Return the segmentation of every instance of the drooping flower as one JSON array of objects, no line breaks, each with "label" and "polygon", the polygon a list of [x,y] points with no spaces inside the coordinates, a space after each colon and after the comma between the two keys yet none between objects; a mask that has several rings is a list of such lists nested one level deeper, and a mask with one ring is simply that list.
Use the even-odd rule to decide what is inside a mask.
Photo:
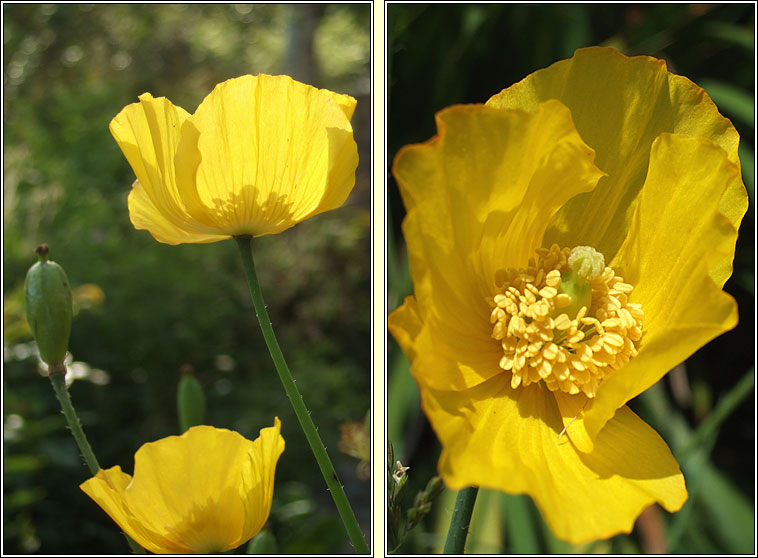
[{"label": "drooping flower", "polygon": [[438,469],[450,489],[476,486],[532,495],[557,537],[578,543],[630,531],[637,515],[655,501],[672,513],[688,498],[683,476],[666,443],[625,404],[710,340],[737,325],[736,303],[721,289],[731,273],[737,230],[748,205],[737,156],[738,134],[702,90],[686,78],[668,73],[663,61],[643,56],[628,58],[611,49],[589,48],[528,77],[480,105],[452,106],[436,114],[438,135],[423,144],[407,146],[398,153],[393,168],[407,211],[403,225],[415,291],[389,318],[389,328],[411,361],[423,408],[443,447]]},{"label": "drooping flower", "polygon": [[148,551],[161,554],[218,553],[236,548],[248,541],[264,526],[271,508],[276,464],[284,448],[279,419],[275,418],[274,426],[262,429],[256,441],[250,441],[233,431],[206,426],[194,426],[180,436],[171,436],[142,446],[135,454],[134,477],[122,472],[119,466],[100,471],[80,486],[119,526],[128,535]]},{"label": "drooping flower", "polygon": [[353,187],[358,158],[350,120],[356,105],[354,98],[305,85],[285,76],[262,75],[231,79],[216,86],[192,115],[164,98],[154,98],[148,92],[139,96],[139,102],[127,106],[111,121],[110,130],[136,175],[128,203],[131,220],[135,228],[148,230],[158,241],[170,244],[212,242],[240,235],[257,236],[280,232],[312,216],[337,207],[343,203]]}]

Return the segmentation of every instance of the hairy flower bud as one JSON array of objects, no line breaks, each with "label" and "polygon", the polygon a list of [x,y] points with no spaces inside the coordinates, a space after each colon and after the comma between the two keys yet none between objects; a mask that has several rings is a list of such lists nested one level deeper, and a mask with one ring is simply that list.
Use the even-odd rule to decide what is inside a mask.
[{"label": "hairy flower bud", "polygon": [[28,271],[25,282],[25,304],[28,323],[37,344],[41,359],[49,365],[50,374],[59,373],[63,370],[63,362],[67,352],[72,318],[72,296],[69,282],[63,267],[48,259],[49,248],[45,243],[36,248],[39,259]]},{"label": "hairy flower bud", "polygon": [[177,390],[177,400],[180,428],[181,432],[187,431],[190,427],[200,425],[204,423],[206,405],[205,396],[201,384],[190,371],[185,371],[180,379]]}]

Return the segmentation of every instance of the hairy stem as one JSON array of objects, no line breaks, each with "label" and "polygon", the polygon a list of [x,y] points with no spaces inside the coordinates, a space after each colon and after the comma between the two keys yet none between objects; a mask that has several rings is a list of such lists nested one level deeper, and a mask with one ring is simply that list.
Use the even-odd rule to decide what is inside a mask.
[{"label": "hairy stem", "polygon": [[351,542],[359,554],[369,554],[369,549],[341,484],[323,443],[287,365],[273,330],[262,295],[258,281],[253,258],[251,236],[234,237],[237,242],[257,317],[266,343],[278,374],[327,485],[336,505]]},{"label": "hairy stem", "polygon": [[443,552],[445,554],[463,554],[472,514],[478,492],[478,487],[469,487],[459,491],[456,500]]},{"label": "hairy stem", "polygon": [[[66,369],[64,365],[50,368],[50,378],[53,388],[58,399],[70,430],[92,475],[95,476],[101,468],[93,451],[85,435],[80,422],[76,413],[65,383],[65,379]],[[123,534],[133,552],[139,554],[144,554],[146,551],[125,533]]]}]

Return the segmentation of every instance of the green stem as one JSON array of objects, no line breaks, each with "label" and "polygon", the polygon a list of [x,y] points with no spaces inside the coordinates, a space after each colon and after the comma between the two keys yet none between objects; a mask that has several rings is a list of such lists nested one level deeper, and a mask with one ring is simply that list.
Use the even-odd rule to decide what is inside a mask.
[{"label": "green stem", "polygon": [[[80,422],[74,408],[67,388],[65,384],[65,379],[66,369],[64,365],[55,367],[51,367],[49,376],[54,390],[68,425],[84,459],[92,475],[95,476],[101,468],[93,451],[85,435]],[[133,552],[139,554],[144,554],[145,550],[140,547],[131,537],[124,533],[127,541]]]},{"label": "green stem", "polygon": [[336,505],[351,542],[359,554],[369,554],[369,549],[341,484],[321,439],[284,358],[273,330],[265,305],[256,274],[252,251],[252,236],[240,236],[236,238],[257,317],[267,346],[282,383]]},{"label": "green stem", "polygon": [[470,487],[459,491],[456,500],[443,552],[445,554],[463,554],[472,514],[478,492],[478,487]]},{"label": "green stem", "polygon": [[51,373],[50,378],[53,388],[60,403],[62,410],[73,436],[92,475],[94,477],[101,468],[87,440],[75,411],[67,389],[65,383],[65,367],[62,373]]}]

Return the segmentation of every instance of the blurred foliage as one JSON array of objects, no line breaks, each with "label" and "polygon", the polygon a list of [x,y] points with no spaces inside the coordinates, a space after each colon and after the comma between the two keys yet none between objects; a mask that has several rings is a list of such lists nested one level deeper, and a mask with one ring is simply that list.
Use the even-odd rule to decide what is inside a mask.
[{"label": "blurred foliage", "polygon": [[[665,59],[670,71],[683,75],[704,87],[741,134],[740,156],[744,181],[752,202],[741,226],[732,275],[724,289],[737,299],[741,321],[736,328],[707,345],[630,405],[666,439],[684,471],[690,496],[684,508],[673,516],[652,508],[643,514],[632,533],[577,547],[555,539],[530,498],[480,490],[466,551],[473,553],[651,553],[662,544],[670,553],[754,553],[755,428],[753,350],[755,341],[754,302],[754,86],[754,4],[499,4],[444,5],[388,4],[388,163],[403,145],[425,141],[435,134],[434,112],[457,103],[480,103],[532,72],[573,55],[574,49],[592,45],[613,46],[628,55],[643,54]],[[403,506],[411,505],[410,497],[435,475],[440,446],[419,407],[418,392],[406,359],[390,336],[388,360],[388,434],[397,458],[411,468]],[[412,290],[400,225],[405,211],[388,167],[388,310],[396,308]],[[442,550],[456,494],[446,490],[430,517],[409,533],[398,553],[430,553]]]},{"label": "blurred foliage", "polygon": [[353,122],[361,160],[355,189],[346,206],[316,217],[283,233],[254,240],[259,277],[278,338],[365,533],[370,533],[370,483],[358,478],[355,459],[337,451],[341,423],[362,420],[370,406],[370,102],[370,5],[81,4],[3,4],[4,85],[4,181],[3,188],[4,252],[4,551],[8,553],[103,554],[127,552],[126,542],[108,516],[77,487],[88,477],[47,379],[41,377],[23,312],[23,281],[37,243],[48,242],[52,258],[64,267],[78,296],[69,352],[80,362],[71,394],[93,448],[104,468],[117,464],[132,473],[134,452],[143,444],[179,432],[175,394],[182,369],[193,370],[207,397],[206,423],[236,430],[252,440],[279,415],[287,447],[278,466],[270,531],[282,553],[335,553],[351,551],[344,529],[268,355],[257,323],[234,242],[167,247],[131,226],[125,201],[135,176],[108,131],[109,120],[144,91],[166,98],[192,112],[217,82],[248,73],[286,73],[315,85],[355,96],[359,103]]}]

